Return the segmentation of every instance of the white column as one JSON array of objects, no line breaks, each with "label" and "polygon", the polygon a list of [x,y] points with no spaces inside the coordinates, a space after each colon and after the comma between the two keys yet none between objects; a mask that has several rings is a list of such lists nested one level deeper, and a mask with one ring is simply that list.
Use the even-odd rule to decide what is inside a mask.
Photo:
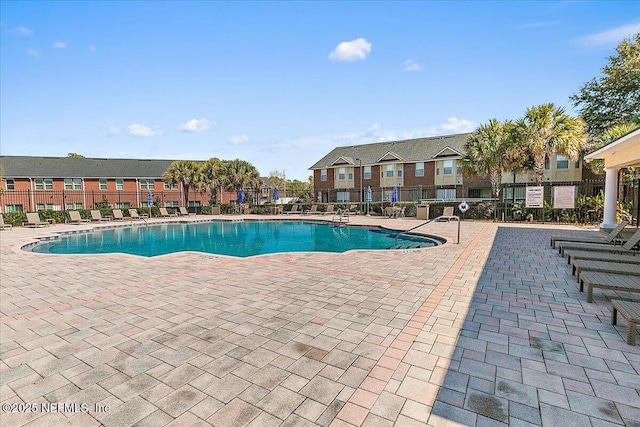
[{"label": "white column", "polygon": [[618,185],[617,178],[619,169],[615,168],[605,168],[605,174],[604,209],[603,222],[600,228],[615,228],[617,224],[616,217],[616,209],[618,194]]}]

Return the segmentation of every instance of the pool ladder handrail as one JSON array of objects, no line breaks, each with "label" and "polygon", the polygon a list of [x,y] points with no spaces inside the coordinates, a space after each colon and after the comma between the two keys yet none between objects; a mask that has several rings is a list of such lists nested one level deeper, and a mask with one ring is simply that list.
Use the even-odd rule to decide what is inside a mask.
[{"label": "pool ladder handrail", "polygon": [[[332,223],[335,228],[337,222],[338,227],[343,225],[342,218],[346,218],[345,222],[349,222],[349,210],[347,209],[343,209],[339,208],[334,214],[332,218]],[[338,217],[337,221],[336,220],[336,214]]]},{"label": "pool ladder handrail", "polygon": [[428,220],[416,226],[406,230],[402,231],[399,233],[395,235],[395,238],[394,249],[398,249],[398,240],[399,236],[405,234],[431,222],[434,220]]}]

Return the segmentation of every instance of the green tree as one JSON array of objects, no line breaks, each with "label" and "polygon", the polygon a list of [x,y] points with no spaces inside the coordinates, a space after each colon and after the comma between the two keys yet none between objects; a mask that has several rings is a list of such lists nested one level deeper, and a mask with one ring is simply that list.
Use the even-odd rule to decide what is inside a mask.
[{"label": "green tree", "polygon": [[588,132],[592,136],[599,135],[614,125],[632,121],[638,122],[640,118],[640,33],[636,33],[631,38],[623,40],[616,48],[616,55],[608,57],[609,63],[602,68],[602,76],[593,79],[581,87],[578,92],[570,97],[581,116],[586,123]]},{"label": "green tree", "polygon": [[283,172],[276,170],[270,172],[269,177],[269,181],[272,188],[278,188],[280,197],[286,197],[285,192],[287,186],[285,181]]},{"label": "green tree", "polygon": [[502,175],[503,170],[514,172],[522,169],[526,160],[525,152],[515,143],[514,132],[514,125],[512,121],[501,122],[496,119],[490,119],[488,123],[480,125],[474,132],[470,134],[465,143],[465,155],[463,159],[463,172],[469,174],[488,174],[491,184],[493,197],[499,200]]},{"label": "green tree", "polygon": [[[640,125],[632,122],[628,122],[615,125],[605,131],[597,137],[591,140],[586,150],[588,152],[593,152],[617,140],[640,127]],[[640,168],[636,167],[623,168],[622,180],[636,180],[640,174]],[[604,167],[604,160],[594,160],[589,163],[589,167],[599,173],[603,173]]]},{"label": "green tree", "polygon": [[163,174],[163,180],[167,183],[172,185],[175,184],[180,184],[182,187],[182,191],[184,195],[184,207],[188,206],[188,194],[190,188],[194,188],[199,179],[199,173],[200,173],[198,164],[192,161],[180,160],[173,162]]},{"label": "green tree", "polygon": [[262,182],[258,171],[252,164],[246,161],[238,159],[225,162],[226,172],[225,187],[230,191],[238,191],[243,190],[245,186],[249,186],[255,190],[260,188]]},{"label": "green tree", "polygon": [[557,107],[551,103],[529,107],[526,111],[524,117],[517,121],[514,129],[516,138],[522,149],[528,151],[533,161],[537,185],[541,185],[544,179],[545,161],[551,154],[559,154],[565,156],[573,161],[577,160],[586,143],[586,136],[584,123],[581,119],[568,116],[562,107]]},{"label": "green tree", "polygon": [[216,204],[218,201],[218,194],[224,185],[226,177],[226,167],[223,161],[215,157],[213,157],[201,165],[201,171],[197,185],[198,188],[202,191],[209,191],[210,195],[210,200],[212,204]]},{"label": "green tree", "polygon": [[72,158],[85,158],[85,156],[79,154],[74,152],[70,152],[72,153],[68,153],[67,157]]}]

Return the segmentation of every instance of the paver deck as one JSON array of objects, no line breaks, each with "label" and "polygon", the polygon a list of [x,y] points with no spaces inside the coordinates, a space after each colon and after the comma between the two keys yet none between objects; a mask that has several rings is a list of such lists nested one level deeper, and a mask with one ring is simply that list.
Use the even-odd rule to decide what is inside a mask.
[{"label": "paver deck", "polygon": [[[182,253],[151,258],[120,255],[57,256],[22,252],[17,247],[30,239],[63,230],[72,230],[96,225],[57,225],[43,229],[16,228],[0,232],[0,425],[105,425],[324,426],[577,425],[640,425],[640,347],[626,345],[626,320],[610,325],[610,300],[622,294],[606,290],[597,293],[590,305],[580,294],[569,265],[548,244],[550,236],[573,226],[518,225],[462,221],[461,243],[456,245],[457,222],[426,224],[420,231],[446,237],[450,241],[441,247],[393,251],[356,251],[345,254],[308,253],[276,254],[243,259],[196,253]],[[416,220],[355,217],[350,222],[408,229],[417,224]]]}]

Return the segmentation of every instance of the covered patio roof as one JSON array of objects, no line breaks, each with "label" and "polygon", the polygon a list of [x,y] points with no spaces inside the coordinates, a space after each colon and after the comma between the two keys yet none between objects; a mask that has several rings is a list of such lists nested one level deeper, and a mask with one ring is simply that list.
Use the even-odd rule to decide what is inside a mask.
[{"label": "covered patio roof", "polygon": [[632,132],[590,154],[585,156],[585,160],[604,159],[605,163],[605,168],[623,168],[636,166],[640,166],[640,128]]},{"label": "covered patio roof", "polygon": [[612,228],[616,226],[616,203],[618,195],[618,173],[621,168],[640,166],[640,128],[625,135],[613,142],[590,154],[585,156],[585,160],[603,159],[605,164],[605,193],[604,208],[602,228]]}]

